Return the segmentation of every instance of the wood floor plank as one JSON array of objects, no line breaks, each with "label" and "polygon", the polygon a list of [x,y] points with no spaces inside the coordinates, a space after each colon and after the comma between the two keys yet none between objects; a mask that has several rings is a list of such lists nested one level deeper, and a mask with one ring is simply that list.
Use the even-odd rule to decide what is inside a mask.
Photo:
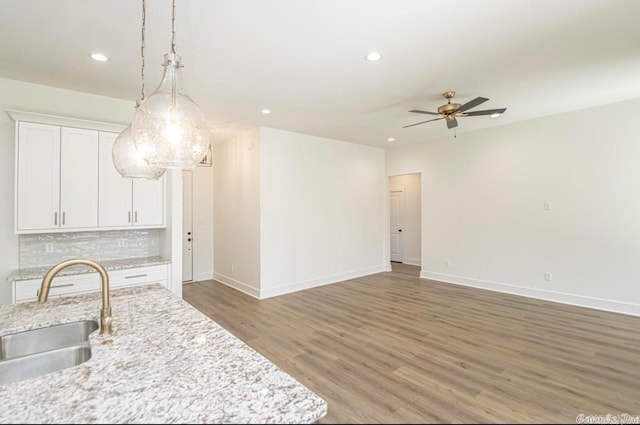
[{"label": "wood floor plank", "polygon": [[328,413],[319,423],[573,423],[578,414],[640,414],[640,318],[422,279],[418,267],[394,263],[392,272],[382,273],[263,300],[257,300],[215,281],[186,284],[183,288],[184,299],[251,346],[328,402]]}]

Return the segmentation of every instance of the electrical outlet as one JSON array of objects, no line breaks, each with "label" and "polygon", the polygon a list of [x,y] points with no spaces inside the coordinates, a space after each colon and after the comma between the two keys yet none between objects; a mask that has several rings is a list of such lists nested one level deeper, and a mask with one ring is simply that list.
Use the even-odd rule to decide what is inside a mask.
[{"label": "electrical outlet", "polygon": [[45,252],[50,253],[50,252],[54,252],[55,248],[55,243],[51,242],[52,243],[46,243],[45,246]]},{"label": "electrical outlet", "polygon": [[445,262],[445,266],[448,267],[452,266],[451,265],[451,261],[447,260]]},{"label": "electrical outlet", "polygon": [[552,273],[550,272],[545,272],[544,275],[544,279],[547,281],[552,281]]},{"label": "electrical outlet", "polygon": [[235,267],[236,266],[232,263],[230,266],[230,270],[233,271],[234,271]]},{"label": "electrical outlet", "polygon": [[551,203],[549,201],[545,201],[547,202],[544,202],[544,210],[549,210],[553,209],[551,207]]},{"label": "electrical outlet", "polygon": [[118,242],[117,246],[120,247],[125,247],[126,245],[126,240],[124,239],[119,239]]}]

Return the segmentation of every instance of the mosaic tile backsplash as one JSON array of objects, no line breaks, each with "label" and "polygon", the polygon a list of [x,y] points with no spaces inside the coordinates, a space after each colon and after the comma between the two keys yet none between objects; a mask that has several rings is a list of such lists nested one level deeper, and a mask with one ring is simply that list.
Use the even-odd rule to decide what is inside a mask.
[{"label": "mosaic tile backsplash", "polygon": [[33,267],[51,266],[70,258],[84,257],[100,261],[159,256],[163,229],[143,229],[139,230],[123,230],[61,233],[20,235],[19,240],[19,268]]}]

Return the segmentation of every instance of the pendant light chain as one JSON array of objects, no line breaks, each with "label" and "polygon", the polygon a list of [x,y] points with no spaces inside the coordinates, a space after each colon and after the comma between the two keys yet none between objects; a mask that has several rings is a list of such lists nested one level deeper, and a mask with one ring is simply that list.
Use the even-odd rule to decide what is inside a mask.
[{"label": "pendant light chain", "polygon": [[145,0],[142,0],[142,14],[141,47],[141,97],[140,102],[145,100],[144,70],[145,66],[145,58],[144,54],[145,46],[145,40],[146,18],[146,4]]},{"label": "pendant light chain", "polygon": [[[172,31],[171,48],[171,52],[175,57],[176,53],[175,32],[175,12],[176,0],[172,0]],[[177,104],[176,97],[176,79],[174,78],[172,79],[171,96],[171,105],[175,108]]]},{"label": "pendant light chain", "polygon": [[175,32],[175,12],[176,0],[173,0],[172,3],[172,24],[171,22],[172,28],[171,51],[171,53],[175,55],[176,53]]}]

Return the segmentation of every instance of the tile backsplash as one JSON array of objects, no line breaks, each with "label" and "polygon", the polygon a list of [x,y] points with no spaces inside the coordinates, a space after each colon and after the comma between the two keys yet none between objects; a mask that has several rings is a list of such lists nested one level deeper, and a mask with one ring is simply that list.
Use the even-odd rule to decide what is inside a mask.
[{"label": "tile backsplash", "polygon": [[139,230],[126,230],[33,234],[19,235],[19,268],[50,266],[67,259],[80,257],[89,258],[100,261],[159,256],[163,229],[143,229]]}]

